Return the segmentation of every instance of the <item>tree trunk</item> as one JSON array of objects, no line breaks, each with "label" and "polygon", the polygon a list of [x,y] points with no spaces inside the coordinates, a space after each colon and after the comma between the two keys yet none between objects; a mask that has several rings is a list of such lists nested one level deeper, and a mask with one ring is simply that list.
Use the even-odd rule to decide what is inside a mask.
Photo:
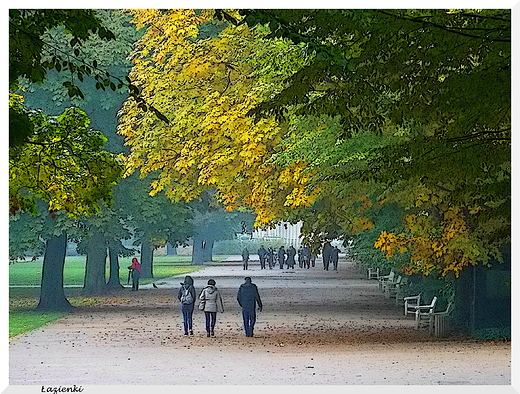
[{"label": "tree trunk", "polygon": [[214,240],[198,236],[194,236],[193,241],[192,265],[201,265],[205,263],[203,262],[208,262],[212,261],[212,251],[214,243]]},{"label": "tree trunk", "polygon": [[97,231],[89,241],[87,249],[86,266],[83,293],[85,295],[94,295],[106,292],[106,272],[105,274],[106,267],[107,247],[105,238],[102,232]]},{"label": "tree trunk", "polygon": [[152,243],[147,240],[143,240],[141,246],[141,267],[142,271],[141,278],[153,278],[153,247]]},{"label": "tree trunk", "polygon": [[167,243],[167,255],[177,255],[176,247],[173,246],[169,243]]},{"label": "tree trunk", "polygon": [[118,249],[115,247],[109,247],[109,262],[110,266],[109,271],[109,279],[106,286],[110,290],[117,290],[125,287],[120,283],[120,279],[119,275],[120,267],[118,257]]},{"label": "tree trunk", "polygon": [[67,242],[67,235],[63,233],[59,236],[54,236],[47,240],[46,245],[43,263],[40,299],[39,303],[36,309],[42,311],[65,311],[73,308],[65,296],[63,285],[63,272],[65,261]]}]

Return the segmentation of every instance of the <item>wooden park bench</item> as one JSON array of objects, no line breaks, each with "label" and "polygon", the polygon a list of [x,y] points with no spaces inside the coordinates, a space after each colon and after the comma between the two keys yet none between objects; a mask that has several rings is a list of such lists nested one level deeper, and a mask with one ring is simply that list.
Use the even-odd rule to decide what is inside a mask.
[{"label": "wooden park bench", "polygon": [[416,325],[417,329],[424,327],[428,327],[429,333],[430,335],[434,335],[437,337],[441,337],[445,335],[449,330],[449,318],[454,308],[454,301],[449,301],[444,311],[434,312],[433,310],[429,312],[416,312]]},{"label": "wooden park bench", "polygon": [[415,308],[420,305],[421,295],[422,294],[417,294],[419,295],[412,296],[408,296],[403,298],[404,302],[404,315],[406,316],[409,314],[415,314],[416,309]]},{"label": "wooden park bench", "polygon": [[379,276],[378,281],[379,279],[379,290],[383,292],[384,290],[384,284],[387,282],[393,282],[395,277],[395,273],[392,269],[388,275]]},{"label": "wooden park bench", "polygon": [[423,305],[411,306],[411,308],[416,310],[415,311],[416,329],[419,329],[423,323],[424,319],[420,319],[425,315],[428,315],[434,312],[437,301],[437,296],[434,296],[430,304],[426,305]]},{"label": "wooden park bench", "polygon": [[368,279],[374,279],[378,280],[380,276],[379,275],[379,268],[367,268],[367,275]]}]

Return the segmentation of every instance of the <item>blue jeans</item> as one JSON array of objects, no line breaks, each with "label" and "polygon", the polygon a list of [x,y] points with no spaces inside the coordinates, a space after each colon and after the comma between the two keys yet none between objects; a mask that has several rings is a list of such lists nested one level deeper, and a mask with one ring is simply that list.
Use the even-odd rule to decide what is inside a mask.
[{"label": "blue jeans", "polygon": [[189,329],[190,331],[193,329],[192,325],[193,322],[192,317],[194,309],[194,304],[192,303],[193,304],[182,305],[181,309],[182,311],[183,317],[184,333],[187,334]]},{"label": "blue jeans", "polygon": [[217,312],[205,312],[205,316],[206,328],[207,333],[213,332],[215,327],[216,319]]},{"label": "blue jeans", "polygon": [[256,320],[256,314],[255,309],[242,309],[245,333],[246,333],[246,337],[253,337],[253,331]]}]

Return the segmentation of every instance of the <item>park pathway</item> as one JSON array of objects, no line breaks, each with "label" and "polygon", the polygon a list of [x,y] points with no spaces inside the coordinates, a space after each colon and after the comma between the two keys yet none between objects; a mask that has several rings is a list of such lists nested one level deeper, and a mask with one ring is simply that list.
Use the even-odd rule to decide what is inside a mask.
[{"label": "park pathway", "polygon": [[[426,333],[414,330],[413,320],[403,316],[402,309],[382,296],[375,281],[366,279],[343,257],[337,271],[324,271],[320,265],[310,269],[279,270],[261,270],[257,262],[253,262],[247,272],[243,270],[238,258],[211,264],[192,275],[198,293],[211,277],[224,296],[225,312],[218,315],[214,339],[205,336],[203,312],[196,310],[194,314],[195,336],[183,337],[181,309],[175,296],[183,277],[175,277],[156,281],[157,288],[147,285],[137,292],[125,290],[102,306],[79,308],[62,319],[10,341],[9,380],[12,385],[303,385],[511,385],[511,352],[509,344],[481,344],[463,337],[433,338]],[[247,274],[258,285],[265,309],[259,314],[254,338],[245,338],[242,328],[240,311],[236,299],[236,291]]]}]

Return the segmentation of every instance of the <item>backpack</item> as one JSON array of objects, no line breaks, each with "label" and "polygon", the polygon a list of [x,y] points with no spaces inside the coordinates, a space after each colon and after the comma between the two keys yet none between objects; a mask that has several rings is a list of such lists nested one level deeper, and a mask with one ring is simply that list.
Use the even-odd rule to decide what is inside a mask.
[{"label": "backpack", "polygon": [[194,301],[193,295],[191,294],[190,289],[183,286],[182,290],[181,299],[180,298],[181,303],[185,305],[192,304]]}]

